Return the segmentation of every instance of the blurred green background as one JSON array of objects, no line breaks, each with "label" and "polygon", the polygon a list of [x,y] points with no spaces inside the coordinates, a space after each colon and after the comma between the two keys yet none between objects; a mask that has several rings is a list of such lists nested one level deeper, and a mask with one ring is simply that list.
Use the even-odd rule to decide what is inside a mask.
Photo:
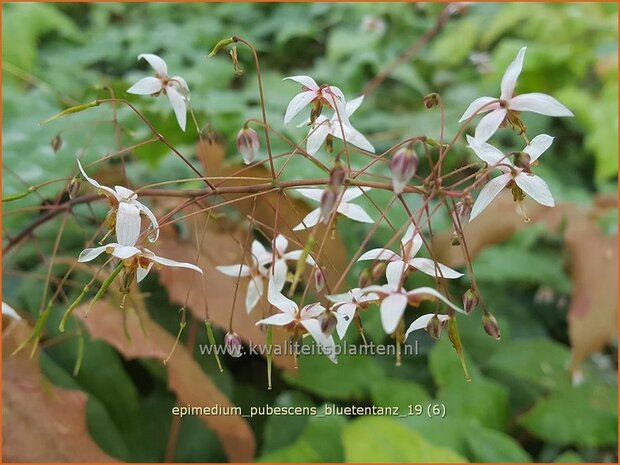
[{"label": "blurred green background", "polygon": [[[316,356],[303,359],[298,373],[284,374],[276,369],[274,391],[265,390],[265,361],[258,357],[226,358],[224,374],[217,373],[212,358],[196,356],[196,361],[235,405],[370,405],[445,404],[446,418],[255,417],[248,420],[257,440],[257,461],[418,461],[540,462],[617,461],[617,343],[590,356],[583,365],[584,382],[574,387],[567,372],[570,356],[567,315],[573,288],[561,235],[536,225],[518,233],[506,243],[486,248],[474,263],[479,282],[503,329],[501,342],[492,341],[482,330],[478,316],[458,320],[473,382],[467,383],[446,335],[438,342],[419,334],[420,356],[406,358],[398,369],[390,357],[342,357],[337,367]],[[444,5],[428,3],[283,4],[42,4],[26,3],[3,5],[3,197],[23,191],[29,186],[74,175],[76,154],[91,162],[117,149],[110,108],[96,108],[42,127],[38,123],[65,108],[109,95],[106,85],[122,98],[132,82],[151,73],[146,64],[136,62],[138,53],[156,53],[166,60],[171,73],[187,79],[198,121],[219,133],[227,145],[227,160],[239,163],[233,139],[245,120],[260,114],[250,53],[239,46],[238,53],[245,75],[235,76],[226,51],[208,60],[205,56],[219,40],[239,33],[256,45],[260,55],[269,122],[299,141],[307,130],[281,126],[285,107],[298,88],[281,77],[302,73],[340,87],[348,98],[359,94],[364,86],[434,24]],[[431,91],[440,93],[446,105],[446,136],[456,134],[458,117],[476,96],[498,94],[501,76],[522,45],[529,47],[517,92],[548,92],[576,113],[574,120],[525,115],[529,136],[547,132],[557,139],[536,170],[548,183],[557,201],[589,209],[598,196],[617,192],[617,5],[609,3],[519,4],[473,4],[452,17],[441,32],[411,60],[401,65],[364,103],[352,121],[381,151],[412,135],[439,136],[439,113],[423,109],[422,98]],[[166,370],[154,359],[125,360],[111,345],[85,337],[85,362],[77,378],[71,375],[78,345],[74,338],[41,351],[42,371],[57,385],[86,392],[88,433],[105,452],[123,461],[162,461],[168,439],[175,396],[168,388]],[[40,256],[51,253],[60,219],[38,230],[35,238],[3,261],[3,299],[25,314],[37,312],[47,265]],[[216,435],[196,417],[184,418],[173,458],[178,461],[226,461],[226,456]],[[142,184],[188,176],[187,169],[160,144],[136,150],[127,172]],[[190,123],[186,133],[180,132],[166,100],[128,96],[183,153],[194,153],[198,135]],[[21,200],[3,204],[3,246],[40,214],[33,208],[62,191],[63,183],[54,183]],[[154,275],[145,282],[150,316],[173,335],[178,328],[178,308],[169,304]],[[124,109],[118,115],[125,147],[151,136],[135,116]],[[62,243],[62,256],[77,256],[85,241],[80,229],[69,221]],[[617,235],[617,210],[615,205],[597,220],[605,236]],[[365,329],[374,342],[386,341],[376,312],[365,314]],[[293,160],[283,177],[316,177],[311,165]],[[463,144],[449,161],[448,170],[473,158]],[[499,146],[523,145],[506,130],[498,135]],[[373,241],[378,246],[391,237],[391,230],[381,227]],[[346,234],[361,235],[365,226],[347,224]],[[393,211],[390,219],[402,225],[405,213]],[[380,206],[389,201],[390,193],[375,194]],[[447,229],[447,219],[438,217],[437,230]],[[58,152],[51,147],[56,135],[63,141]],[[467,289],[467,283],[456,283],[455,296]],[[49,331],[53,336],[58,319],[52,316]],[[353,254],[356,241],[345,241]],[[276,142],[275,151],[287,150]]]}]

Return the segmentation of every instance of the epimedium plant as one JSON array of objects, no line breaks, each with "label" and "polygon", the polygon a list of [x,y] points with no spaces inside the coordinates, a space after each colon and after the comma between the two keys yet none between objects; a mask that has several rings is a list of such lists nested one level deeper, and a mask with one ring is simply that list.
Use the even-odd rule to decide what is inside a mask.
[{"label": "epimedium plant", "polygon": [[[414,135],[380,153],[352,122],[355,111],[363,104],[364,95],[350,99],[336,86],[318,83],[308,75],[284,78],[302,86],[284,111],[283,124],[290,124],[303,115],[309,115],[299,126],[308,126],[308,134],[302,141],[291,141],[281,136],[276,123],[267,120],[259,57],[252,43],[236,35],[218,42],[209,57],[230,47],[235,71],[240,71],[236,48],[240,43],[251,51],[256,66],[261,119],[248,119],[237,135],[236,146],[247,165],[266,165],[269,173],[268,182],[248,183],[241,170],[222,181],[205,175],[144,116],[137,103],[116,96],[72,107],[47,121],[102,105],[125,105],[141,119],[156,140],[168,147],[206,186],[201,189],[161,189],[156,185],[133,190],[123,186],[105,187],[86,173],[93,167],[83,167],[77,159],[79,173],[67,185],[71,199],[68,207],[100,200],[103,194],[111,206],[100,227],[99,247],[86,247],[78,257],[78,263],[91,262],[105,253],[110,256],[96,271],[79,296],[67,308],[60,323],[61,332],[76,308],[87,299],[94,303],[113,286],[118,286],[122,309],[136,286],[153,268],[164,266],[187,268],[203,274],[199,265],[158,256],[142,244],[158,240],[160,228],[175,221],[174,215],[198,205],[207,222],[221,205],[214,200],[223,193],[251,196],[258,203],[266,193],[277,193],[274,225],[259,224],[249,215],[248,237],[253,232],[271,243],[271,251],[256,239],[243,249],[243,263],[219,265],[216,270],[238,281],[249,279],[245,303],[248,316],[261,300],[266,286],[270,312],[255,322],[267,329],[267,345],[271,345],[273,326],[279,326],[297,343],[310,336],[332,362],[337,363],[335,334],[342,340],[353,321],[363,338],[363,313],[379,310],[383,330],[394,338],[399,365],[401,347],[413,331],[424,329],[437,340],[447,325],[448,335],[468,375],[457,326],[457,314],[469,315],[480,306],[484,332],[499,340],[500,328],[477,286],[463,230],[465,224],[476,219],[504,188],[511,191],[517,213],[529,221],[523,202],[527,196],[546,207],[554,207],[553,195],[544,180],[533,173],[540,157],[551,145],[554,137],[546,134],[530,135],[519,113],[528,111],[554,117],[572,116],[571,111],[551,96],[540,93],[516,94],[517,82],[524,65],[526,47],[521,48],[501,79],[499,98],[481,97],[471,102],[459,121],[464,124],[451,140],[445,140],[443,127],[438,141],[423,135]],[[149,52],[138,56],[148,62],[155,71],[126,90],[131,94],[168,98],[180,129],[186,131],[188,113],[200,139],[204,137],[190,104],[190,85],[180,76],[169,77],[165,59]],[[442,209],[448,212],[454,232],[453,245],[462,249],[471,286],[460,299],[450,295],[445,279],[460,279],[464,274],[438,262],[431,239],[433,218]],[[355,221],[368,224],[368,232],[345,270],[337,279],[329,280],[329,259],[323,250],[337,222]],[[279,217],[279,203],[298,194],[320,204],[292,227]],[[387,211],[397,205],[406,212],[407,220],[404,224],[390,224],[394,236],[381,248],[365,250],[379,223],[386,221]],[[281,181],[288,159],[302,156],[324,172],[323,178]],[[444,162],[463,139],[480,161],[446,172]],[[159,218],[137,197],[173,197],[186,199],[181,205]],[[386,210],[368,211],[354,201],[374,190],[392,191],[393,195]],[[525,147],[498,149],[488,141],[499,131],[515,131],[524,139]],[[31,343],[35,349],[42,330],[62,286],[59,286],[20,349]],[[418,307],[424,301],[435,302],[435,311],[416,318],[407,328],[404,317],[407,306]],[[236,333],[232,324],[223,340],[231,356],[240,356],[242,340]],[[367,269],[356,277],[359,286],[348,290],[345,286],[354,262],[371,262]],[[441,95],[432,92],[422,102],[427,109],[439,111],[445,122],[445,109]],[[270,138],[276,136],[290,144],[290,150],[282,155],[273,154]],[[434,278],[434,286],[411,287],[417,271]],[[204,320],[211,345],[216,343],[207,313]],[[329,164],[322,163],[315,155],[323,148],[330,156]],[[82,180],[96,189],[97,195],[82,193]],[[384,178],[376,168],[388,164],[392,178]],[[407,197],[419,196],[421,206],[413,211]],[[105,271],[107,276],[91,297],[98,275]],[[468,134],[472,121],[484,113],[472,134]],[[420,173],[420,157],[426,157],[428,170]],[[300,241],[298,231],[309,230],[308,240]],[[424,248],[431,258],[416,256]],[[271,352],[267,352],[268,369],[271,373]],[[400,237],[399,252],[391,250]],[[177,342],[185,326],[183,315]],[[149,222],[145,230],[142,224],[143,214]],[[263,142],[267,157],[260,158]],[[320,224],[325,225],[324,234],[317,232]],[[490,178],[497,169],[501,175]],[[22,198],[29,192],[12,197]]]}]

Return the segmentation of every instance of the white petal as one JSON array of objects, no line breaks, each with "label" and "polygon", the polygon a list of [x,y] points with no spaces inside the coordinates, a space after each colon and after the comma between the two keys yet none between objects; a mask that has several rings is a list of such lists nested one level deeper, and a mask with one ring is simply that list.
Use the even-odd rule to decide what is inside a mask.
[{"label": "white petal", "polygon": [[336,312],[337,321],[336,330],[338,335],[340,339],[343,339],[349,326],[353,320],[357,308],[355,304],[351,303],[347,303],[340,306]]},{"label": "white petal", "polygon": [[9,305],[4,302],[2,302],[2,315],[8,316],[12,318],[17,320],[21,320],[22,319],[20,315]]},{"label": "white petal", "polygon": [[137,255],[142,255],[142,251],[138,248],[133,246],[121,245],[120,244],[115,247],[114,246],[111,255],[122,260],[126,260],[133,257]]},{"label": "white petal", "polygon": [[283,295],[282,294],[273,281],[270,281],[268,287],[268,300],[270,303],[281,311],[293,316],[297,314],[298,310],[297,304]]},{"label": "white petal", "polygon": [[507,112],[505,109],[500,108],[493,111],[481,119],[477,126],[475,130],[475,139],[482,142],[486,142],[497,130],[506,116]]},{"label": "white petal", "polygon": [[394,252],[388,249],[376,248],[378,249],[373,249],[366,252],[361,256],[359,257],[357,261],[371,260],[375,260],[388,261],[398,258],[400,259],[400,256]]},{"label": "white petal", "polygon": [[267,318],[257,321],[255,325],[260,325],[264,324],[267,325],[271,325],[284,326],[294,321],[294,316],[287,313],[277,313]]},{"label": "white petal", "polygon": [[411,224],[405,234],[401,240],[401,242],[403,249],[406,253],[407,257],[405,258],[409,259],[413,258],[419,251],[423,244],[422,236],[421,235],[415,226],[416,225]]},{"label": "white petal", "polygon": [[251,248],[251,252],[254,257],[257,261],[264,256],[267,252],[265,248],[261,242],[255,239],[252,243]]},{"label": "white petal", "polygon": [[158,55],[146,53],[147,54],[140,54],[137,60],[144,59],[148,62],[158,75],[162,77],[167,76],[167,66],[164,60],[160,57]]},{"label": "white petal", "polygon": [[284,236],[280,234],[278,235],[277,235],[274,242],[275,242],[275,248],[277,252],[281,255],[283,255],[288,247],[288,239]]},{"label": "white petal", "polygon": [[[475,99],[468,107],[463,114],[459,120],[459,123],[464,121],[470,118],[475,114],[482,114],[494,110],[499,107],[498,99],[493,97],[488,97],[486,96]],[[491,105],[492,102],[496,102],[495,104]]]},{"label": "white petal", "polygon": [[[417,330],[426,328],[429,322],[435,315],[433,314],[427,314],[421,316],[412,322],[412,323],[407,330],[405,334],[405,341],[410,333]],[[437,314],[437,317],[442,323],[450,318],[448,315],[441,314]]]},{"label": "white petal", "polygon": [[357,110],[362,103],[364,99],[364,95],[363,95],[351,100],[346,102],[346,107],[345,107],[347,115],[350,116]]},{"label": "white petal", "polygon": [[317,120],[318,125],[313,126],[310,130],[307,140],[306,146],[306,150],[308,154],[313,155],[317,153],[326,139],[330,132],[330,128],[327,119],[320,123],[318,123],[318,118]]},{"label": "white petal", "polygon": [[151,95],[160,92],[162,89],[162,81],[155,77],[150,76],[143,78],[138,81],[126,91],[131,94],[142,95]]},{"label": "white petal", "polygon": [[297,231],[305,229],[310,228],[318,224],[320,217],[320,208],[317,208],[306,215],[300,224],[299,224],[293,228],[293,231]]},{"label": "white petal", "polygon": [[106,192],[106,193],[110,194],[115,198],[117,198],[116,192],[112,189],[110,187],[104,186],[100,184],[95,180],[89,177],[84,170],[79,160],[77,160],[78,166],[82,176],[86,181],[95,187]]},{"label": "white petal", "polygon": [[352,200],[361,196],[366,192],[370,191],[372,189],[368,187],[351,187],[346,190],[342,196],[342,201],[345,202],[349,202]]},{"label": "white petal", "polygon": [[159,225],[157,219],[153,213],[150,209],[140,202],[134,200],[134,204],[138,207],[141,212],[145,214],[151,223],[151,227],[155,235],[153,240],[150,240],[150,242],[154,242],[158,239],[159,235]]},{"label": "white petal", "polygon": [[306,319],[300,321],[300,322],[321,348],[332,362],[336,363],[335,350],[335,344],[333,339],[331,336],[327,337],[322,333],[321,329],[321,325],[319,321],[315,319]]},{"label": "white petal", "polygon": [[337,209],[338,212],[356,221],[366,223],[373,223],[375,222],[365,211],[360,205],[353,204],[342,202]]},{"label": "white petal", "polygon": [[472,209],[469,221],[471,221],[476,217],[484,210],[509,182],[512,178],[511,173],[506,173],[495,178],[485,185],[479,194],[472,208]]},{"label": "white petal", "polygon": [[145,249],[146,253],[142,254],[149,259],[149,260],[164,266],[184,268],[193,270],[203,274],[202,269],[197,266],[193,264],[184,262],[180,262],[162,257],[160,257],[149,251]]},{"label": "white petal", "polygon": [[[449,279],[456,279],[464,275],[442,264],[434,262],[433,260],[425,258],[414,258],[409,261],[410,265],[428,275],[433,276],[441,277]],[[436,267],[439,268],[440,273],[436,271]]]},{"label": "white petal", "polygon": [[317,90],[320,88],[319,87],[315,80],[308,76],[301,75],[297,76],[294,76],[286,77],[282,80],[292,80],[298,83],[311,90]]},{"label": "white petal", "polygon": [[551,136],[545,134],[541,134],[533,138],[523,151],[530,156],[530,162],[534,162],[550,147],[553,142],[554,138]]},{"label": "white petal", "polygon": [[245,305],[246,303],[246,310],[248,314],[251,312],[260,301],[263,291],[263,281],[261,277],[257,276],[249,280],[247,291]]},{"label": "white petal", "polygon": [[245,277],[250,276],[251,272],[250,268],[246,265],[240,264],[236,264],[234,265],[216,266],[216,269],[220,272],[228,276],[237,277]]},{"label": "white petal", "polygon": [[390,294],[381,302],[380,309],[381,322],[386,333],[390,334],[394,332],[405,310],[407,303],[407,296],[403,294],[398,293],[394,294]]},{"label": "white petal", "polygon": [[116,185],[114,189],[115,189],[116,195],[119,200],[125,200],[133,204],[137,198],[137,194],[132,190],[122,186]]},{"label": "white petal", "polygon": [[180,87],[180,93],[183,95],[189,100],[189,97],[190,91],[186,81],[182,77],[178,76],[173,76],[175,77],[170,78],[170,85],[176,85],[179,89]]},{"label": "white petal", "polygon": [[426,296],[430,296],[430,300],[434,300],[434,298],[438,298],[449,306],[456,311],[461,313],[465,313],[463,309],[453,304],[440,293],[434,289],[429,287],[422,287],[407,292],[407,296],[416,296],[421,295]]},{"label": "white petal", "polygon": [[339,123],[335,123],[332,128],[332,134],[336,137],[342,139],[342,131],[344,130],[345,137],[347,142],[357,147],[372,153],[375,153],[375,150],[373,146],[362,133],[357,130],[350,125],[344,124],[341,127]]},{"label": "white petal", "polygon": [[390,285],[395,286],[396,289],[400,289],[401,285],[401,279],[404,273],[409,267],[409,265],[401,260],[397,260],[389,263],[386,268],[386,273],[387,283]]},{"label": "white petal", "polygon": [[295,189],[295,191],[312,200],[319,202],[321,201],[323,191],[322,189],[310,188],[301,188],[299,189]]},{"label": "white petal", "polygon": [[572,112],[558,101],[554,98],[546,94],[540,93],[529,93],[525,94],[519,95],[511,99],[509,103],[509,108],[518,111],[528,111],[544,115],[558,117],[565,116],[569,117],[574,116]]},{"label": "white petal", "polygon": [[138,207],[132,203],[120,202],[117,209],[115,229],[118,243],[122,245],[132,246],[135,245],[139,237],[141,228],[140,211]]},{"label": "white petal", "polygon": [[334,109],[334,116],[331,118],[334,122],[339,120],[346,124],[350,125],[349,116],[346,110],[346,100],[343,93],[338,87],[334,86],[329,86],[327,89],[323,89],[321,92],[323,96],[329,103]]},{"label": "white petal", "polygon": [[186,127],[187,109],[187,103],[185,97],[178,92],[174,87],[168,86],[166,90],[170,103],[173,109],[178,123],[183,132]]},{"label": "white petal", "polygon": [[136,269],[136,279],[139,284],[148,274],[152,268],[153,264],[152,262],[148,264],[146,268],[144,268],[140,266]]},{"label": "white petal", "polygon": [[310,304],[303,307],[300,312],[300,319],[308,319],[315,318],[324,313],[326,309],[321,305],[317,303],[313,303],[315,304]]},{"label": "white petal", "polygon": [[352,302],[352,291],[349,291],[344,293],[332,295],[326,295],[325,297],[331,302],[335,304],[349,303]]},{"label": "white petal", "polygon": [[467,139],[469,146],[479,158],[490,166],[494,166],[500,163],[511,164],[510,160],[505,154],[495,147],[488,143],[480,141],[468,135],[467,134]]},{"label": "white petal", "polygon": [[315,91],[306,91],[298,94],[293,97],[288,106],[284,118],[284,124],[288,123],[306,106],[317,96]]},{"label": "white petal", "polygon": [[78,262],[88,262],[96,258],[104,252],[108,248],[112,246],[112,244],[106,245],[100,247],[84,249],[80,254],[78,258]]},{"label": "white petal", "polygon": [[285,285],[288,272],[288,268],[284,260],[278,259],[272,267],[273,269],[273,276],[270,269],[270,283],[273,282],[278,291],[281,291]]},{"label": "white petal", "polygon": [[[287,253],[283,255],[283,259],[286,260],[298,260],[304,252],[303,250],[296,250]],[[315,263],[314,259],[308,254],[305,258],[305,262],[311,265],[314,265]]]},{"label": "white petal", "polygon": [[548,186],[544,180],[538,176],[521,172],[516,176],[515,181],[518,186],[527,194],[540,204],[551,207],[555,207],[555,202]]},{"label": "white petal", "polygon": [[503,100],[508,100],[512,98],[518,77],[521,74],[526,47],[522,47],[519,51],[515,59],[507,68],[503,76],[501,83],[501,93],[500,98]]}]

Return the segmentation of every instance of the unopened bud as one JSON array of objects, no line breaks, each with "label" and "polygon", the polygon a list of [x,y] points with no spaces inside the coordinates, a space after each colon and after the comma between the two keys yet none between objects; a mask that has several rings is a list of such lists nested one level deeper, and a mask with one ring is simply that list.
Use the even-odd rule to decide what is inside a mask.
[{"label": "unopened bud", "polygon": [[385,273],[387,265],[387,262],[383,261],[378,261],[372,266],[371,271],[371,276],[374,282],[380,279]]},{"label": "unopened bud", "polygon": [[236,76],[240,76],[244,74],[244,71],[239,62],[238,59],[236,46],[233,46],[230,51],[230,55],[232,60],[233,65],[233,69]]},{"label": "unopened bud", "polygon": [[52,148],[55,153],[59,151],[62,146],[62,140],[60,137],[60,135],[57,135],[52,139],[51,144]]},{"label": "unopened bud", "polygon": [[74,177],[70,182],[68,185],[67,189],[68,193],[70,199],[74,199],[79,195],[81,188],[81,181],[79,177]]},{"label": "unopened bud", "polygon": [[531,159],[530,155],[524,152],[518,152],[514,154],[514,165],[517,167],[522,168],[525,172],[530,172],[530,169]]},{"label": "unopened bud", "polygon": [[398,195],[402,192],[409,181],[416,173],[419,163],[418,157],[411,148],[402,147],[393,155],[391,162],[391,168],[393,189],[394,193]]},{"label": "unopened bud", "polygon": [[439,103],[439,95],[436,93],[431,93],[424,97],[424,106],[428,109],[432,108],[438,105]]},{"label": "unopened bud", "polygon": [[332,333],[335,328],[337,324],[337,318],[334,312],[328,311],[321,317],[320,322],[321,326],[321,330],[324,335],[328,336]]},{"label": "unopened bud", "polygon": [[463,295],[463,308],[466,314],[469,314],[473,312],[477,306],[479,302],[479,298],[477,292],[469,288]]},{"label": "unopened bud", "polygon": [[432,338],[439,340],[442,330],[446,322],[441,321],[435,314],[429,321],[425,329]]},{"label": "unopened bud", "polygon": [[344,183],[346,176],[346,171],[341,162],[337,161],[330,173],[329,181],[329,185],[335,188],[341,187]]},{"label": "unopened bud", "polygon": [[241,339],[237,334],[237,333],[233,331],[226,334],[224,338],[224,342],[226,350],[231,357],[237,358],[242,355],[242,343]]},{"label": "unopened bud", "polygon": [[245,164],[249,164],[253,162],[257,156],[260,146],[260,141],[257,132],[254,130],[248,127],[241,129],[237,135],[236,144],[238,151],[242,154]]},{"label": "unopened bud", "polygon": [[495,317],[490,313],[485,313],[482,320],[482,324],[485,331],[488,335],[498,340],[500,339],[500,331],[498,323]]},{"label": "unopened bud", "polygon": [[473,203],[472,199],[469,196],[464,199],[460,201],[456,204],[455,208],[452,214],[453,222],[462,226],[469,222],[470,217]]},{"label": "unopened bud", "polygon": [[320,217],[323,223],[328,224],[330,218],[333,211],[336,209],[338,200],[338,190],[330,186],[327,186],[322,194],[320,205]]},{"label": "unopened bud", "polygon": [[360,274],[358,280],[358,287],[360,288],[364,288],[370,285],[374,282],[372,278],[371,271],[370,269],[364,269]]},{"label": "unopened bud", "polygon": [[320,267],[316,266],[314,273],[314,277],[315,285],[316,290],[320,292],[324,287],[325,285],[325,276],[323,272]]}]

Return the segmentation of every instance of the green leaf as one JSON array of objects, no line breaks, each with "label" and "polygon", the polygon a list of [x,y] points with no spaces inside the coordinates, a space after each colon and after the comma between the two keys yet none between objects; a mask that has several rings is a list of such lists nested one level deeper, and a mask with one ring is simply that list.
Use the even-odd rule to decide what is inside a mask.
[{"label": "green leaf", "polygon": [[409,405],[426,404],[430,399],[429,395],[422,386],[414,382],[393,378],[382,378],[371,385],[371,396],[374,405],[381,407],[399,407],[400,413],[404,414],[407,412]]},{"label": "green leaf", "polygon": [[471,457],[472,461],[483,463],[496,462],[516,462],[527,463],[532,461],[530,455],[511,437],[498,431],[486,428],[475,428],[468,431],[466,435],[466,443],[471,452]]},{"label": "green leaf", "polygon": [[434,444],[396,420],[379,417],[367,417],[352,421],[344,428],[343,439],[346,462],[370,463],[377,462],[466,462],[463,457],[450,449]]},{"label": "green leaf", "polygon": [[[309,418],[302,415],[274,415],[269,417],[265,425],[264,434],[264,440],[262,450],[262,454],[267,454],[294,442],[303,432],[308,422]],[[311,398],[301,392],[293,391],[286,391],[278,396],[275,405],[283,407],[304,406],[313,406],[315,405]]]}]

